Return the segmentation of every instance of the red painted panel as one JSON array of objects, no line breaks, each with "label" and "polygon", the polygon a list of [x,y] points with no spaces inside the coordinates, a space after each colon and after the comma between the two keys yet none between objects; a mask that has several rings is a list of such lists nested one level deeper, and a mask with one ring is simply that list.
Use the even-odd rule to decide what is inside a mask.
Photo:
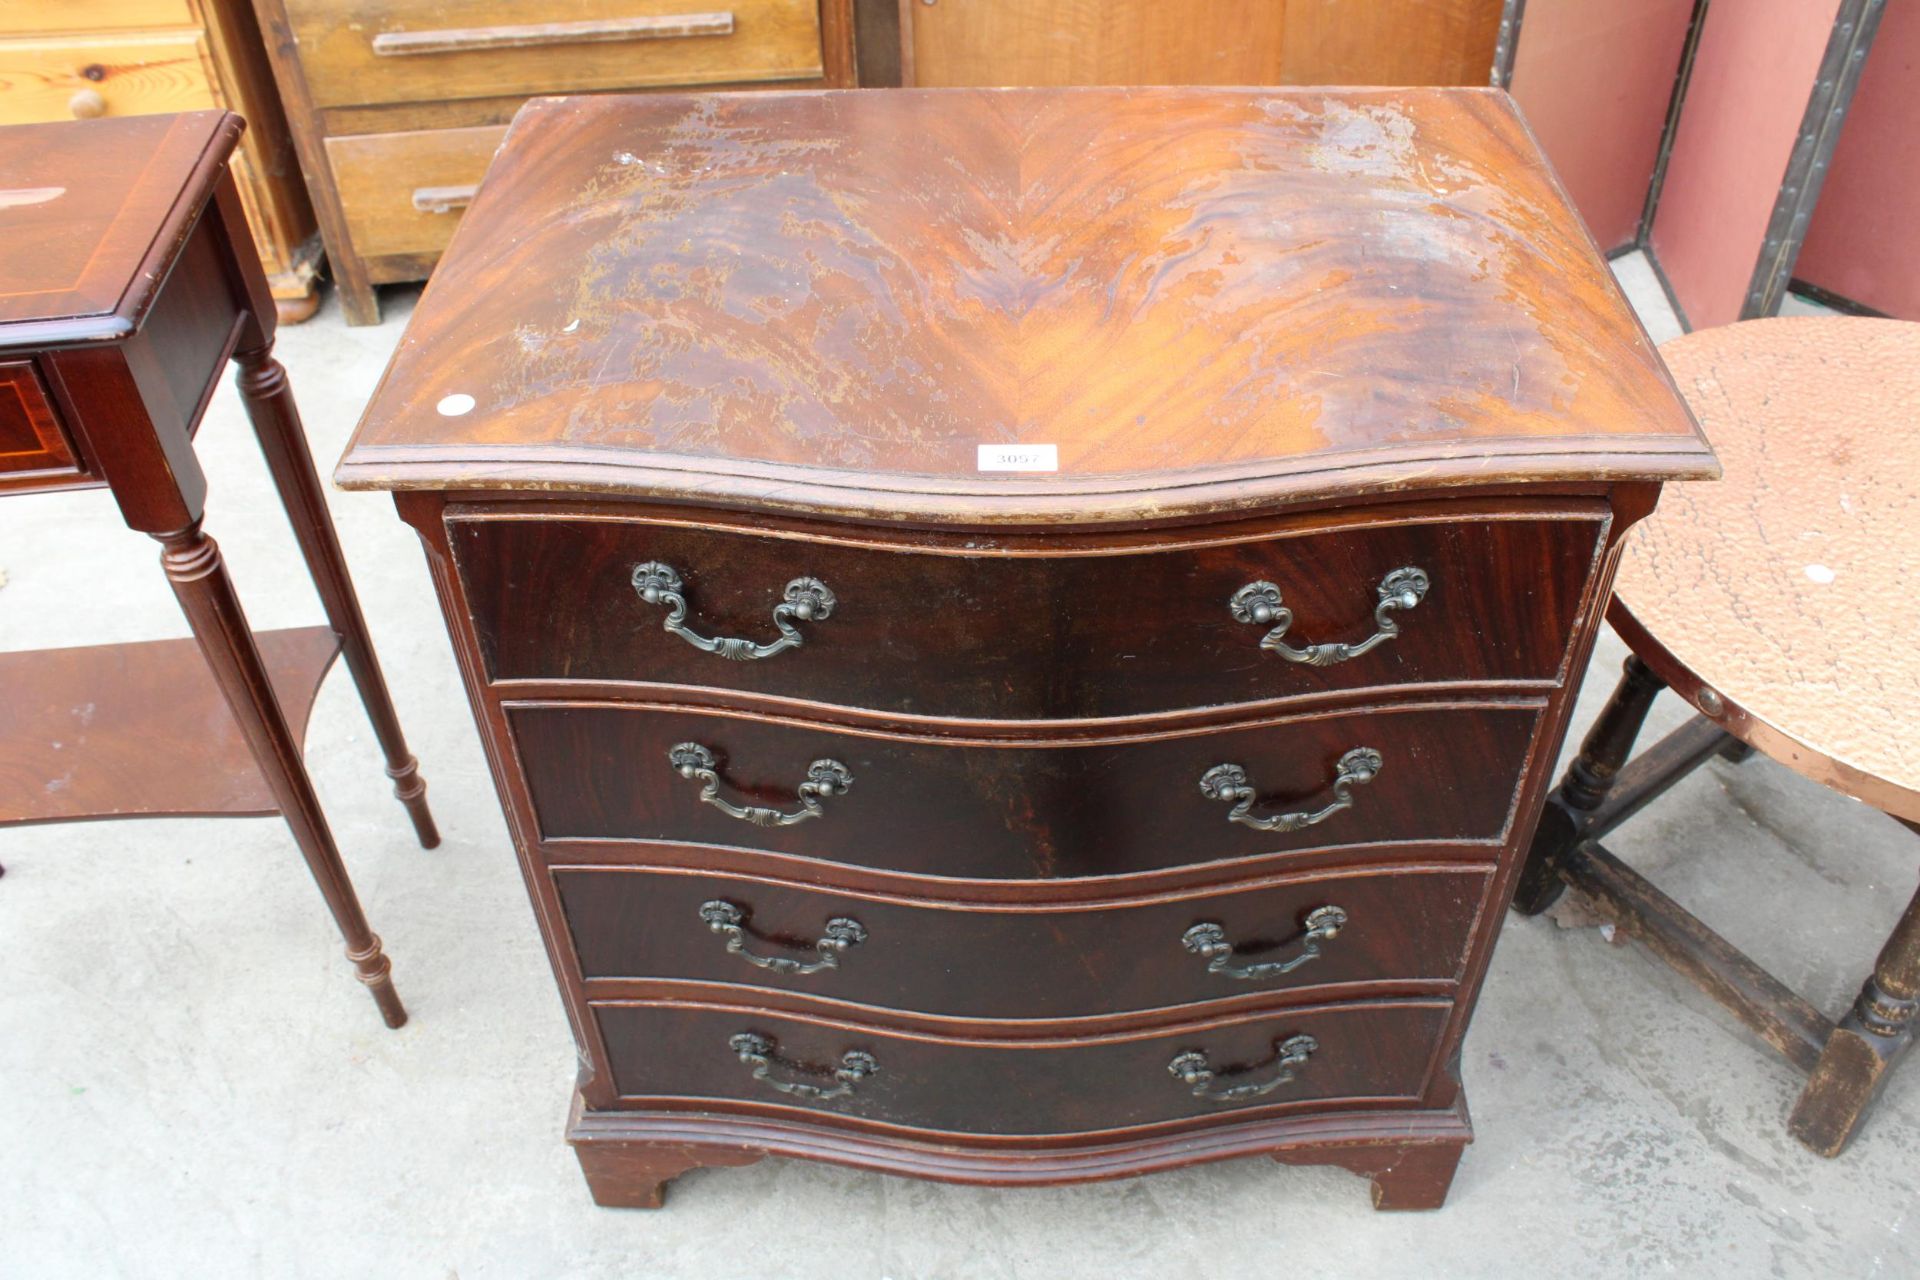
[{"label": "red painted panel", "polygon": [[1790,155],[1838,9],[1839,0],[1741,0],[1710,5],[1651,237],[1654,250],[1693,328],[1702,328],[1736,321],[1747,292]]},{"label": "red painted panel", "polygon": [[1920,320],[1920,5],[1898,3],[1887,5],[1794,274],[1842,296],[1903,319]]},{"label": "red painted panel", "polygon": [[1512,92],[1597,242],[1610,251],[1633,241],[1652,173],[1694,0],[1528,0],[1514,70]]}]

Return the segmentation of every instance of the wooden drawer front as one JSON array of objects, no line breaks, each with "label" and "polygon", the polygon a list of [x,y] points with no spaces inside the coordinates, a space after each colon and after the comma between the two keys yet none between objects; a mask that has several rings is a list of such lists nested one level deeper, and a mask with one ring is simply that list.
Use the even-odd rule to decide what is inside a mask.
[{"label": "wooden drawer front", "polygon": [[[1372,870],[1129,905],[982,907],[913,903],[765,880],[653,869],[557,869],[554,876],[583,973],[589,979],[670,979],[763,987],[921,1014],[988,1019],[1055,1019],[1151,1009],[1336,984],[1457,978],[1489,878],[1478,869]],[[816,967],[810,972],[769,970],[746,956]],[[1206,947],[1212,925],[1232,951]],[[709,916],[739,932],[716,931]],[[827,937],[848,945],[819,949]],[[727,950],[736,938],[745,955]]]},{"label": "wooden drawer front", "polygon": [[481,180],[506,131],[504,127],[487,127],[331,137],[324,142],[357,253],[370,257],[393,254],[438,254],[446,247],[474,189]]},{"label": "wooden drawer front", "polygon": [[[751,1103],[830,1114],[890,1127],[999,1136],[1093,1133],[1261,1109],[1413,1098],[1421,1091],[1449,1006],[1445,1001],[1359,1004],[1218,1018],[1176,1028],[1079,1038],[985,1041],[891,1032],[843,1021],[705,1004],[622,1002],[594,1006],[617,1090],[624,1100]],[[1298,1036],[1311,1037],[1314,1047],[1290,1080],[1259,1096],[1217,1102],[1200,1097],[1170,1067],[1183,1054],[1200,1053],[1215,1074],[1213,1088],[1237,1088],[1278,1077],[1276,1046]],[[839,1088],[831,1072],[852,1053],[869,1055],[874,1068],[841,1096],[824,1099],[776,1090],[772,1082]],[[771,1049],[764,1081],[740,1057],[733,1037],[755,1034]]]},{"label": "wooden drawer front", "polygon": [[197,27],[197,20],[187,0],[85,0],[84,4],[69,0],[7,0],[0,10],[0,33],[5,35],[149,28],[176,26]]},{"label": "wooden drawer front", "polygon": [[[190,111],[219,105],[210,81],[208,59],[197,32],[132,37],[0,40],[0,124],[47,122],[89,114],[122,116]],[[77,111],[76,98],[85,100]]]},{"label": "wooden drawer front", "polygon": [[81,469],[31,361],[0,362],[0,475],[20,475],[24,473],[79,474]]},{"label": "wooden drawer front", "polygon": [[298,42],[301,65],[316,103],[321,107],[680,85],[819,78],[823,71],[817,0],[438,0],[432,4],[402,4],[387,0],[288,0],[287,8]]},{"label": "wooden drawer front", "polygon": [[[1592,564],[1600,523],[1581,518],[1374,524],[1262,541],[1110,555],[938,555],[621,520],[455,517],[448,528],[489,672],[496,679],[635,681],[734,689],[908,714],[1031,721],[1124,716],[1364,687],[1441,681],[1556,678]],[[1245,584],[1271,581],[1295,616],[1285,639],[1296,645],[1361,641],[1374,632],[1379,583],[1402,566],[1422,569],[1431,584],[1419,605],[1392,615],[1401,634],[1348,661],[1326,667],[1294,662],[1260,648],[1269,625],[1235,620],[1229,601]],[[760,661],[728,661],[662,629],[669,608],[643,602],[632,579],[642,563],[664,563],[681,578],[687,629],[704,638],[780,639],[773,614],[789,581],[806,576],[822,581],[836,598],[826,619],[789,622],[804,642]]]},{"label": "wooden drawer front", "polygon": [[[932,876],[1012,880],[1125,874],[1289,850],[1369,843],[1501,838],[1540,709],[1532,702],[1512,705],[1407,705],[1347,711],[1149,740],[975,744],[845,731],[717,712],[609,705],[516,705],[507,712],[544,838],[634,839],[734,846]],[[1202,794],[1201,778],[1217,765],[1239,765],[1258,799],[1250,818],[1321,809],[1331,804],[1338,762],[1355,748],[1379,751],[1382,766],[1373,781],[1351,787],[1352,806],[1300,831],[1261,831],[1229,820],[1234,803]],[[701,800],[703,783],[676,773],[669,754],[678,744],[698,744],[715,758],[716,798],[736,806],[798,811],[813,761],[837,761],[853,778],[847,792],[818,799],[821,816],[775,827],[738,819]]]}]

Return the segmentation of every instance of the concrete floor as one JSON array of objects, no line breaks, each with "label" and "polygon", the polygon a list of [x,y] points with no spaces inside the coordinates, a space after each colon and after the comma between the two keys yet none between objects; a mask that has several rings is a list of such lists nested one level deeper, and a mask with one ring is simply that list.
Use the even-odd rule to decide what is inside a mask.
[{"label": "concrete floor", "polygon": [[[686,1175],[663,1214],[594,1209],[561,1136],[574,1055],[415,540],[382,496],[333,494],[335,516],[447,842],[432,854],[415,848],[345,674],[330,678],[308,733],[308,762],[414,1021],[390,1034],[357,983],[284,828],[277,820],[151,821],[12,829],[0,836],[0,1277],[709,1277],[1318,1276],[1920,1275],[1913,1169],[1920,1152],[1920,1070],[1896,1079],[1868,1131],[1840,1161],[1818,1160],[1783,1131],[1797,1076],[1644,954],[1544,920],[1509,922],[1466,1045],[1464,1072],[1479,1131],[1442,1213],[1374,1215],[1363,1182],[1343,1172],[1243,1161],[1113,1184],[1010,1192],[957,1188],[782,1161]],[[1610,842],[1822,1008],[1842,1010],[1915,882],[1915,840],[1889,820],[1760,758],[1737,768],[1714,762]],[[0,501],[0,649],[184,635],[150,542],[125,531],[103,493]],[[321,617],[231,391],[221,393],[200,438],[212,485],[210,517],[257,627],[305,624]],[[410,297],[389,291],[383,327],[345,329],[334,305],[281,342],[322,468],[330,470],[406,319]],[[1609,636],[1584,693],[1574,738],[1598,707],[1624,655]],[[1682,718],[1668,699],[1654,728]]]}]

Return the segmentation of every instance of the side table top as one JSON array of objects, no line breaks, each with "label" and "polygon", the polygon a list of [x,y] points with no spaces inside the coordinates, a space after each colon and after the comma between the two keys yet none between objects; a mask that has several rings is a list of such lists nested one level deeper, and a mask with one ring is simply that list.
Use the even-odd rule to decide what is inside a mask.
[{"label": "side table top", "polygon": [[336,477],[349,488],[567,489],[931,521],[1140,520],[1357,492],[1525,480],[1668,479],[1713,474],[1713,461],[1662,365],[1507,96],[1490,90],[1267,90],[1186,88],[784,92],[547,98],[524,107],[420,304]]},{"label": "side table top", "polygon": [[1669,487],[1654,514],[1629,532],[1611,617],[1628,641],[1676,690],[1738,737],[1809,777],[1909,820],[1920,820],[1920,660],[1914,642],[1920,582],[1920,324],[1868,319],[1807,317],[1760,320],[1700,331],[1661,348],[1725,467],[1721,483]]},{"label": "side table top", "polygon": [[186,237],[210,187],[221,172],[244,127],[240,117],[226,110],[0,127],[0,347],[120,337],[136,328]]}]

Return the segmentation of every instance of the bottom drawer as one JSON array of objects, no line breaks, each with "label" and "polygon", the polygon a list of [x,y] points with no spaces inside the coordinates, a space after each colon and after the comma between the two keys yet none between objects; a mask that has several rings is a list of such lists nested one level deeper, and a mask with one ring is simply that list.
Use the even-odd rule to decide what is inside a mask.
[{"label": "bottom drawer", "polygon": [[1433,1000],[1363,1003],[1222,1017],[1166,1028],[1063,1039],[983,1041],[869,1027],[833,1019],[697,1003],[618,1002],[593,1005],[622,1100],[755,1103],[797,1108],[879,1126],[935,1132],[1013,1137],[1099,1133],[1249,1110],[1413,1100],[1421,1090],[1451,1002]]}]

